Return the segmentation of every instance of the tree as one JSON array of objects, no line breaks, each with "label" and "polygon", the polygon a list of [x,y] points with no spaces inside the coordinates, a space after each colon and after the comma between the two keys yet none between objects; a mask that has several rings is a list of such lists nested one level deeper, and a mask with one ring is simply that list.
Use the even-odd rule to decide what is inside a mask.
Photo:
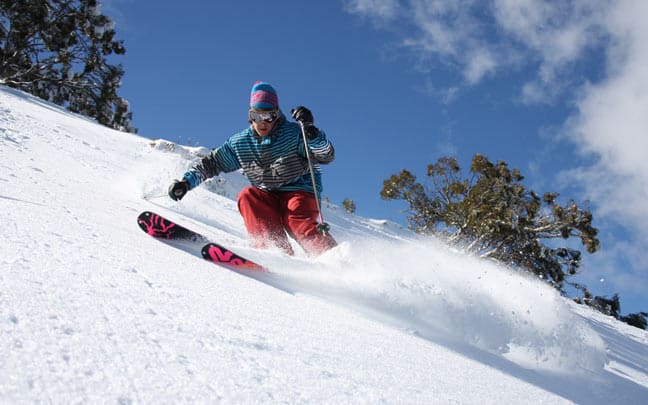
[{"label": "tree", "polygon": [[648,313],[644,312],[640,312],[638,313],[633,313],[626,316],[621,316],[620,320],[628,324],[644,330],[647,328],[648,324],[646,317],[648,317]]},{"label": "tree", "polygon": [[615,293],[612,298],[598,296],[594,296],[585,285],[578,283],[568,283],[573,287],[582,292],[583,297],[576,297],[574,300],[576,303],[589,306],[606,315],[615,317],[617,319],[628,324],[645,330],[648,325],[648,321],[645,318],[648,317],[648,313],[644,312],[632,313],[625,316],[621,316],[621,307],[619,294]]},{"label": "tree", "polygon": [[345,198],[342,203],[343,207],[344,208],[346,213],[352,214],[355,213],[356,209],[356,206],[354,201],[347,198]]},{"label": "tree", "polygon": [[137,132],[131,125],[132,115],[129,111],[128,102],[117,95],[124,71],[121,65],[113,66],[108,63],[107,57],[111,55],[122,55],[126,52],[122,42],[114,40],[115,33],[111,19],[99,13],[100,5],[97,0],[0,0],[0,81],[10,86],[66,107],[70,110],[95,118],[102,124],[122,131]]},{"label": "tree", "polygon": [[469,178],[464,178],[457,160],[452,157],[443,157],[427,167],[428,186],[421,184],[411,172],[404,170],[384,181],[381,197],[388,200],[403,200],[409,204],[407,220],[410,228],[420,233],[443,234],[451,241],[462,245],[469,251],[523,268],[543,277],[561,289],[566,275],[575,275],[581,260],[581,251],[568,247],[553,247],[543,242],[548,240],[578,238],[589,254],[599,250],[598,230],[592,226],[593,217],[589,210],[580,207],[570,199],[564,206],[557,203],[558,193],[545,193],[542,198],[521,183],[524,178],[517,169],[510,170],[506,162],[500,161],[494,164],[484,156],[477,154],[472,159]]}]

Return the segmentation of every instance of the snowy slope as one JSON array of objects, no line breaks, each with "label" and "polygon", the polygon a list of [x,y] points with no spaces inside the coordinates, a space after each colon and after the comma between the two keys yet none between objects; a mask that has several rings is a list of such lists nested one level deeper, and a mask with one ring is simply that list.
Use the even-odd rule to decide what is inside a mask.
[{"label": "snowy slope", "polygon": [[[312,262],[299,253],[294,259],[275,251],[263,252],[251,250],[233,198],[245,182],[238,173],[220,177],[193,191],[179,204],[163,196],[170,181],[180,175],[204,149],[191,149],[110,130],[23,93],[0,87],[0,402],[166,402],[465,403],[648,403],[648,334],[565,300],[538,280],[458,253],[435,241],[416,237],[392,223],[346,215],[339,207],[327,206],[324,214],[341,246]],[[260,280],[233,273],[150,238],[138,229],[134,218],[145,209],[171,217],[272,268],[273,276]]]}]

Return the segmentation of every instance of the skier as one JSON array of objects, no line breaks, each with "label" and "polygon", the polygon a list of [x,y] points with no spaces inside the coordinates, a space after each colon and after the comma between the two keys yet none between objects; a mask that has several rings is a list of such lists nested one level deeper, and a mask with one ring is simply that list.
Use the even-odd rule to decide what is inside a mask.
[{"label": "skier", "polygon": [[176,201],[182,199],[188,191],[196,187],[202,182],[222,172],[230,172],[241,169],[252,185],[245,188],[238,194],[238,207],[253,246],[259,248],[278,247],[290,255],[294,254],[286,234],[290,235],[310,255],[319,255],[338,244],[328,232],[321,229],[317,221],[319,205],[317,199],[322,191],[321,174],[318,164],[327,164],[334,160],[334,147],[323,132],[314,125],[313,113],[302,105],[291,111],[292,117],[303,125],[312,160],[316,163],[313,167],[316,190],[314,188],[300,125],[288,121],[279,107],[277,92],[268,82],[256,81],[252,87],[248,115],[249,127],[233,135],[220,147],[215,149],[199,163],[184,174],[182,180],[175,180],[169,188],[169,196]]}]

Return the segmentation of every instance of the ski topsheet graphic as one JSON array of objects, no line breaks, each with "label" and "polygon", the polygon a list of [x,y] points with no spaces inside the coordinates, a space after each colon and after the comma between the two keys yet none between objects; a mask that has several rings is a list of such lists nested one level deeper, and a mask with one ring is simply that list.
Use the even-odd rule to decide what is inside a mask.
[{"label": "ski topsheet graphic", "polygon": [[179,225],[172,221],[152,212],[144,211],[138,217],[137,222],[141,229],[148,234],[154,237],[166,240],[185,240],[204,244],[210,242],[207,238],[198,233]]},{"label": "ski topsheet graphic", "polygon": [[[229,249],[219,244],[210,241],[204,236],[196,232],[182,226],[162,216],[149,211],[144,211],[138,216],[137,221],[140,228],[149,235],[167,242],[190,242],[191,246],[196,245],[204,259],[215,263],[232,270],[244,270],[265,271],[264,267],[233,252]],[[193,253],[198,253],[196,249]]]},{"label": "ski topsheet graphic", "polygon": [[202,256],[207,260],[235,270],[246,270],[265,271],[265,269],[260,265],[235,254],[231,251],[221,245],[212,242],[205,245],[201,251]]}]

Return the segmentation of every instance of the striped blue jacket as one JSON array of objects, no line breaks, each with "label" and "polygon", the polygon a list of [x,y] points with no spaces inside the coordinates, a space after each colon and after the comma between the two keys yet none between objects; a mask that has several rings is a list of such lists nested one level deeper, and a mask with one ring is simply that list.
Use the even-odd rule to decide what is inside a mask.
[{"label": "striped blue jacket", "polygon": [[[268,191],[306,191],[315,194],[310,176],[301,129],[297,123],[287,121],[284,116],[281,116],[269,136],[261,137],[250,127],[233,135],[220,147],[215,149],[182,177],[188,181],[190,188],[194,188],[207,179],[217,175],[222,172],[231,172],[241,169],[252,185]],[[324,132],[320,130],[316,138],[308,141],[308,148],[311,152],[311,159],[314,165],[314,171],[318,197],[322,191],[321,172],[320,164],[327,164],[334,160],[334,149],[332,144],[328,141]]]}]

